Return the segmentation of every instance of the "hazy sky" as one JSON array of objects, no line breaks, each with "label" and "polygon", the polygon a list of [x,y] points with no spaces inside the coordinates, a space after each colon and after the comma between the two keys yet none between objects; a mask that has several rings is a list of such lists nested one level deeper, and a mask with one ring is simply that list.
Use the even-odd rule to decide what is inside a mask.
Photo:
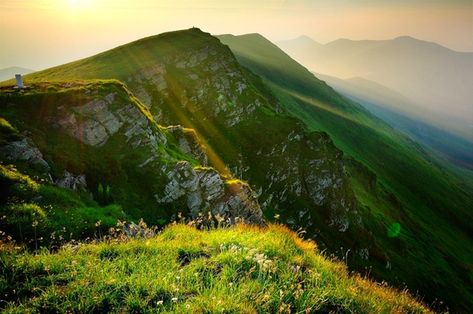
[{"label": "hazy sky", "polygon": [[236,34],[258,32],[272,40],[290,39],[305,34],[322,43],[342,37],[353,39],[388,39],[403,35],[408,35],[421,39],[437,42],[452,49],[462,51],[473,51],[473,0],[284,0],[242,0],[238,1],[216,0],[197,1],[187,0],[0,0],[0,68],[16,65],[36,70],[74,60],[147,36],[167,31],[195,26],[213,34],[231,33]]}]

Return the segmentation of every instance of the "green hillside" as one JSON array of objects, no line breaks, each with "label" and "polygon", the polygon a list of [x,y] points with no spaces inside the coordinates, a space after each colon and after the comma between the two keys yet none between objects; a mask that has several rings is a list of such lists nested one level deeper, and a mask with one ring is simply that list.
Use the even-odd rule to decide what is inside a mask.
[{"label": "green hillside", "polygon": [[4,247],[0,254],[0,262],[4,267],[0,273],[0,291],[2,298],[3,313],[85,312],[110,313],[236,313],[345,312],[368,313],[430,313],[428,309],[404,292],[399,292],[364,279],[357,275],[349,275],[344,265],[326,259],[317,252],[314,243],[304,241],[284,227],[273,225],[263,229],[245,226],[207,231],[199,231],[191,227],[179,224],[168,227],[156,237],[142,239],[128,240],[115,238],[108,242],[80,245],[69,245],[52,254],[45,250],[36,254],[26,253],[12,247]]},{"label": "green hillside", "polygon": [[362,78],[356,77],[345,80],[330,76],[314,73],[319,79],[322,79],[336,90],[346,96],[361,104],[371,112],[398,130],[402,131],[429,150],[441,158],[446,159],[458,167],[457,172],[463,177],[468,176],[468,172],[473,175],[472,171],[465,171],[465,169],[473,170],[473,138],[469,140],[454,134],[436,124],[427,122],[425,118],[426,111],[402,95],[382,85]]},{"label": "green hillside", "polygon": [[333,249],[342,246],[361,250],[364,243],[353,245],[355,235],[363,241],[369,241],[370,235],[363,227],[342,157],[342,152],[336,148],[326,133],[306,131],[301,122],[281,109],[281,105],[258,77],[240,66],[230,50],[214,37],[197,29],[167,33],[134,42],[86,59],[26,76],[25,81],[95,78],[117,78],[126,83],[128,87],[145,105],[156,120],[165,125],[179,124],[194,129],[203,141],[209,154],[209,162],[222,173],[226,173],[248,182],[255,192],[266,217],[272,220],[274,216],[296,229],[300,226],[308,228],[313,236]]},{"label": "green hillside", "polygon": [[[240,63],[262,77],[288,111],[303,121],[308,129],[328,132],[337,147],[341,148],[348,156],[365,165],[361,168],[350,167],[357,198],[362,208],[369,212],[371,219],[364,221],[369,229],[375,231],[374,221],[397,222],[402,226],[400,236],[395,239],[376,236],[376,241],[383,248],[392,269],[373,268],[375,274],[392,281],[405,282],[410,288],[417,288],[431,298],[447,299],[453,307],[463,310],[471,306],[472,294],[472,270],[473,254],[471,215],[473,189],[447,171],[445,167],[434,163],[419,146],[396,132],[355,103],[340,96],[265,38],[257,34],[239,36],[225,35],[218,37],[225,44],[229,45]],[[360,171],[373,182],[370,186],[366,184]],[[429,283],[435,282],[435,288]],[[375,261],[380,259],[373,255]]]}]

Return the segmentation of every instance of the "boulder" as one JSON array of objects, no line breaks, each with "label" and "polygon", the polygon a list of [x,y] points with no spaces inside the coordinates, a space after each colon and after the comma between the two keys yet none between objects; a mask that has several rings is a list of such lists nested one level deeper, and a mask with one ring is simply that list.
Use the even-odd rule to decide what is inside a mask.
[{"label": "boulder", "polygon": [[10,142],[5,145],[0,147],[0,159],[10,162],[24,161],[27,162],[38,169],[46,172],[50,172],[50,167],[48,163],[43,159],[43,155],[32,140],[28,138],[23,138],[22,140]]}]

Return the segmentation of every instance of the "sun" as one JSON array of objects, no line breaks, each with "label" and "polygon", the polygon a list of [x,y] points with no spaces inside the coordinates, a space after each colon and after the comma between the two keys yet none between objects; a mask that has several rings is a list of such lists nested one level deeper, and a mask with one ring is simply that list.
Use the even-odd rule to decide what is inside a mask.
[{"label": "sun", "polygon": [[68,0],[68,4],[71,9],[84,9],[91,8],[93,5],[93,0]]}]

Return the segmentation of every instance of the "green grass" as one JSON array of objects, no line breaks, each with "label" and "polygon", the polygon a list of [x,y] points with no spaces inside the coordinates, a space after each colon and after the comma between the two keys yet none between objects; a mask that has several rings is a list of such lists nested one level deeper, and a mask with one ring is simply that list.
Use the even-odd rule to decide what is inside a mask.
[{"label": "green grass", "polygon": [[304,241],[284,227],[273,225],[263,229],[240,225],[233,228],[199,231],[191,227],[177,224],[169,226],[155,238],[119,242],[115,241],[65,247],[53,254],[43,251],[33,254],[6,247],[0,252],[0,292],[4,300],[0,304],[4,313],[85,312],[140,313],[144,312],[185,313],[264,313],[345,312],[368,313],[428,313],[428,309],[404,291],[400,292],[362,278],[357,275],[349,275],[344,265],[324,258],[318,253],[313,243]]},{"label": "green grass", "polygon": [[[115,225],[118,219],[122,220],[129,218],[123,212],[121,207],[116,204],[110,204],[106,206],[100,206],[85,193],[79,193],[66,189],[59,188],[51,184],[35,181],[12,166],[5,166],[0,163],[0,230],[21,244],[26,244],[31,247],[59,245],[66,241],[98,237],[99,233]],[[95,225],[98,221],[102,222],[100,229]]]}]

